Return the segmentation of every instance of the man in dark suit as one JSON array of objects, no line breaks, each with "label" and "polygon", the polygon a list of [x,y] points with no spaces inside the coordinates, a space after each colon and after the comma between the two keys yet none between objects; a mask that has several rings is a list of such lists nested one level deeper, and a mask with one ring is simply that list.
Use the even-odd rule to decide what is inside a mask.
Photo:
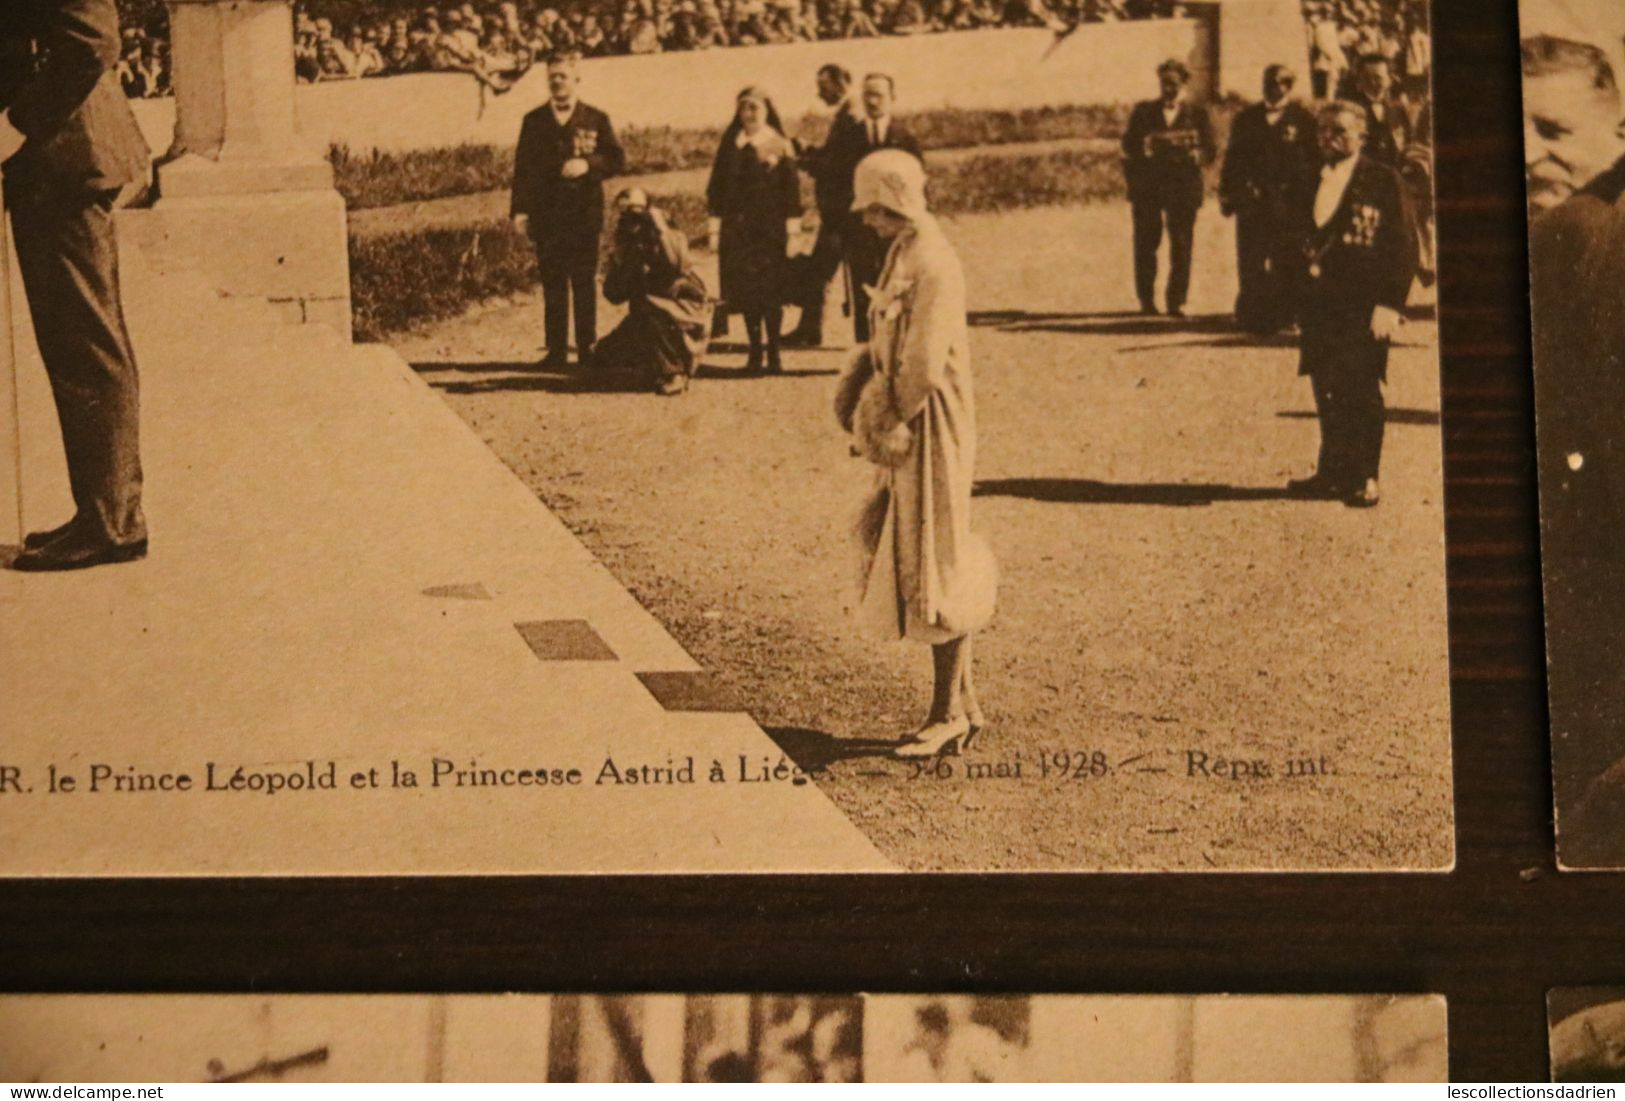
[{"label": "man in dark suit", "polygon": [[1319,167],[1315,119],[1309,110],[1291,98],[1295,75],[1285,65],[1270,65],[1263,74],[1263,101],[1245,108],[1234,120],[1219,183],[1221,213],[1235,216],[1239,289],[1235,309],[1238,323],[1249,332],[1265,336],[1278,331],[1295,316],[1290,300],[1295,243],[1289,231],[1292,199],[1301,194]]},{"label": "man in dark suit", "polygon": [[1385,423],[1383,396],[1390,342],[1396,334],[1417,268],[1417,236],[1408,196],[1397,172],[1362,154],[1365,114],[1359,104],[1341,101],[1323,106],[1316,121],[1323,164],[1319,180],[1299,201],[1296,222],[1300,249],[1300,373],[1310,377],[1322,434],[1319,458],[1314,475],[1288,483],[1292,493],[1341,500],[1352,507],[1373,507],[1379,500],[1378,476]]},{"label": "man in dark suit", "polygon": [[516,153],[511,209],[514,227],[530,236],[536,249],[543,292],[547,353],[542,366],[555,369],[566,364],[572,295],[579,363],[587,366],[596,337],[596,274],[604,217],[603,182],[624,170],[624,154],[606,114],[577,100],[579,75],[574,55],[556,54],[546,63],[551,102],[525,115]]},{"label": "man in dark suit", "polygon": [[855,338],[861,343],[869,338],[867,288],[878,284],[886,252],[886,243],[864,224],[861,212],[851,212],[854,173],[859,162],[878,149],[900,149],[923,161],[923,155],[918,140],[892,115],[895,98],[895,81],[886,73],[871,73],[864,78],[862,90],[863,117],[844,112],[837,117],[819,157],[820,174],[827,182],[818,199],[820,210],[843,210],[841,236],[852,284]]},{"label": "man in dark suit", "polygon": [[1354,101],[1363,108],[1366,118],[1366,145],[1363,151],[1366,156],[1398,171],[1403,168],[1405,151],[1411,144],[1414,127],[1413,108],[1402,92],[1396,90],[1390,61],[1382,54],[1367,54],[1360,58],[1356,67]]},{"label": "man in dark suit", "polygon": [[138,559],[147,553],[147,531],[141,505],[138,375],[120,303],[113,208],[120,189],[148,178],[151,157],[123,94],[116,71],[121,42],[114,0],[9,0],[0,31],[0,159],[18,259],[41,354],[58,411],[76,513],[54,530],[29,534],[12,568],[27,571],[67,570]]},{"label": "man in dark suit", "polygon": [[1172,58],[1158,67],[1161,97],[1135,105],[1122,142],[1129,199],[1132,207],[1136,290],[1143,314],[1156,314],[1157,255],[1165,225],[1170,243],[1170,271],[1166,294],[1168,315],[1181,318],[1189,289],[1196,216],[1205,196],[1203,169],[1217,154],[1211,124],[1205,108],[1187,101],[1186,90],[1190,75],[1185,63]]},{"label": "man in dark suit", "polygon": [[1560,855],[1567,867],[1625,867],[1625,594],[1625,371],[1625,159],[1564,202],[1535,216],[1529,227],[1537,442],[1554,778]]},{"label": "man in dark suit", "polygon": [[1528,178],[1534,384],[1553,774],[1560,862],[1568,868],[1625,867],[1625,517],[1625,271],[1625,143],[1620,139],[1625,94],[1611,54],[1625,44],[1625,10],[1598,4],[1584,25],[1543,26],[1566,36],[1535,33],[1522,42],[1523,94]]},{"label": "man in dark suit", "polygon": [[851,217],[852,167],[844,165],[836,141],[837,134],[860,122],[850,95],[851,74],[839,65],[827,64],[820,68],[816,77],[818,99],[836,110],[823,146],[798,145],[799,164],[812,177],[819,218],[819,230],[797,286],[801,316],[796,329],[784,339],[789,344],[816,346],[822,344],[824,289],[844,261],[845,247],[842,239]]}]

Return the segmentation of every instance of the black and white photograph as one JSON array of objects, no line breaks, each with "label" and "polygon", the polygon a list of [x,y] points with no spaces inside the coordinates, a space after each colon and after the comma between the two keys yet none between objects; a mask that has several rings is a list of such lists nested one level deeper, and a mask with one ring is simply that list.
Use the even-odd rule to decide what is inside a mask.
[{"label": "black and white photograph", "polygon": [[[10,229],[0,293],[0,543],[0,630],[9,731],[0,751],[0,875],[16,877],[1115,871],[1447,871],[1454,865],[1429,16],[1427,0],[544,0],[22,0],[0,35],[0,157]],[[948,999],[930,1016],[1015,1059],[1030,1026]],[[852,1060],[838,1007],[796,1006],[832,1066]],[[923,1019],[912,1064],[949,1059]],[[778,1008],[750,1017],[753,1044]]]},{"label": "black and white photograph", "polygon": [[1616,455],[1625,444],[1625,303],[1617,292],[1625,269],[1625,12],[1611,0],[1521,0],[1521,46],[1529,207],[1533,353],[1549,695],[1558,849],[1561,865],[1571,869],[1625,868],[1625,608],[1620,596],[1625,574],[1625,504]]},{"label": "black and white photograph", "polygon": [[0,1078],[12,1082],[80,1081],[257,1082],[852,1083],[857,1082],[1441,1082],[1445,1075],[1446,1005],[1435,996],[1021,996],[708,994],[312,995],[17,995],[0,997]]}]

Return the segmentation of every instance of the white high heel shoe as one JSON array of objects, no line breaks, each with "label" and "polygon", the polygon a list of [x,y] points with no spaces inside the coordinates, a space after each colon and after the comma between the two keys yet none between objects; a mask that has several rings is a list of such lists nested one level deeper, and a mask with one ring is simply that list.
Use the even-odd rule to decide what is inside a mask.
[{"label": "white high heel shoe", "polygon": [[960,716],[949,720],[924,727],[911,738],[900,743],[893,751],[893,756],[900,759],[928,758],[941,755],[950,756],[958,754],[962,743],[970,737],[972,728],[969,716]]}]

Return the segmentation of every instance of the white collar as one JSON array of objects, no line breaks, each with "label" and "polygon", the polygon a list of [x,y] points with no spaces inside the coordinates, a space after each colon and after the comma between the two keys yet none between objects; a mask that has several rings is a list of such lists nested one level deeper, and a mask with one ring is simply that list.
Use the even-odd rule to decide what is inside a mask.
[{"label": "white collar", "polygon": [[741,128],[736,135],[735,142],[735,147],[741,149],[753,144],[760,152],[767,152],[774,144],[774,140],[779,136],[769,125],[761,125],[753,135]]},{"label": "white collar", "polygon": [[1313,206],[1314,225],[1321,227],[1328,225],[1341,207],[1351,182],[1354,169],[1358,161],[1358,156],[1351,156],[1339,164],[1323,166],[1319,185],[1317,189]]},{"label": "white collar", "polygon": [[1322,180],[1338,179],[1351,176],[1359,159],[1357,155],[1351,155],[1339,163],[1323,165],[1321,172]]}]

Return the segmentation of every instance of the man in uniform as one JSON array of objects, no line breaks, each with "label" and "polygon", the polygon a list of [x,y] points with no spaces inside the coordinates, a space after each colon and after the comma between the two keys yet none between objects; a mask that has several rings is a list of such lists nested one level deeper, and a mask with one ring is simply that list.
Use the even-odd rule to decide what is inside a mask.
[{"label": "man in uniform", "polygon": [[579,75],[574,54],[553,54],[546,65],[551,101],[525,116],[516,152],[511,211],[514,227],[531,238],[536,249],[543,292],[547,354],[541,366],[554,370],[566,364],[572,296],[579,362],[588,366],[597,335],[596,274],[604,217],[603,181],[624,170],[624,154],[606,114],[577,100]]},{"label": "man in uniform", "polygon": [[1170,243],[1170,268],[1166,299],[1169,316],[1182,317],[1190,282],[1195,221],[1205,193],[1203,168],[1215,158],[1215,143],[1208,114],[1202,106],[1187,102],[1186,89],[1190,76],[1187,66],[1175,58],[1158,66],[1161,97],[1136,104],[1122,142],[1129,199],[1132,209],[1136,291],[1143,314],[1156,315],[1157,255],[1165,225]]},{"label": "man in uniform", "polygon": [[797,288],[800,297],[801,316],[795,330],[785,338],[787,343],[815,347],[822,343],[824,295],[826,285],[844,261],[843,231],[851,218],[852,168],[838,162],[841,141],[853,142],[852,130],[863,126],[850,95],[851,73],[837,64],[826,64],[817,71],[816,88],[819,100],[835,110],[823,146],[799,146],[800,164],[812,178],[819,219],[818,233]]},{"label": "man in uniform", "polygon": [[1390,60],[1377,52],[1360,57],[1357,68],[1353,101],[1361,105],[1366,115],[1366,138],[1365,155],[1397,171],[1403,167],[1405,150],[1411,145],[1414,122],[1411,105],[1402,92],[1396,90]]},{"label": "man in uniform", "polygon": [[70,521],[51,531],[29,534],[12,568],[27,571],[69,570],[142,558],[147,552],[147,532],[141,504],[138,374],[120,302],[113,208],[120,189],[148,178],[151,158],[115,74],[121,44],[115,0],[7,0],[7,14],[0,26],[0,156],[17,255],[40,350],[58,412],[75,512]]},{"label": "man in uniform", "polygon": [[1522,50],[1527,169],[1529,180],[1533,355],[1553,765],[1560,859],[1569,868],[1625,867],[1625,588],[1625,293],[1625,148],[1620,131],[1625,112],[1625,9],[1615,0],[1550,1],[1526,4]]},{"label": "man in uniform", "polygon": [[1315,474],[1288,484],[1299,495],[1340,499],[1352,507],[1373,507],[1379,500],[1378,476],[1385,423],[1383,395],[1390,341],[1396,335],[1417,267],[1417,237],[1408,197],[1397,172],[1361,153],[1366,115],[1360,104],[1337,100],[1318,111],[1317,130],[1323,165],[1317,185],[1304,191],[1297,215],[1302,284],[1299,296],[1300,374],[1310,377],[1320,423],[1321,447]]},{"label": "man in uniform", "polygon": [[1221,212],[1235,217],[1239,290],[1235,308],[1237,321],[1245,330],[1262,336],[1276,332],[1293,318],[1290,276],[1295,270],[1292,236],[1288,231],[1292,201],[1300,195],[1319,167],[1315,117],[1291,97],[1295,76],[1286,66],[1276,64],[1264,70],[1262,102],[1243,109],[1234,120],[1218,187]]},{"label": "man in uniform", "polygon": [[869,339],[868,307],[869,297],[867,289],[879,283],[887,245],[863,223],[862,213],[851,211],[853,180],[858,162],[879,149],[898,148],[924,161],[918,140],[893,115],[895,84],[891,75],[871,72],[864,79],[862,89],[863,118],[845,112],[838,116],[817,159],[820,178],[828,181],[817,199],[821,210],[842,210],[840,234],[852,283],[855,340],[863,342]]}]

